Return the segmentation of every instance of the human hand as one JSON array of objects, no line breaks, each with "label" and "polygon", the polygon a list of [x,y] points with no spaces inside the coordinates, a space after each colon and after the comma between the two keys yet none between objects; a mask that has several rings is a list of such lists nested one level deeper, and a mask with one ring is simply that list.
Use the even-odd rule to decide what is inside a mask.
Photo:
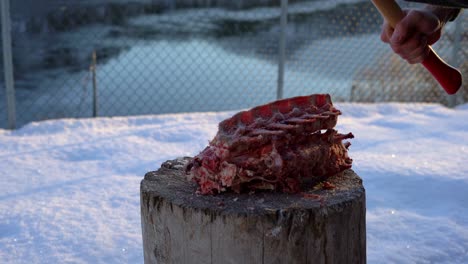
[{"label": "human hand", "polygon": [[394,29],[386,22],[384,22],[381,34],[381,40],[390,45],[394,52],[411,64],[420,63],[427,57],[430,51],[428,45],[431,45],[439,40],[441,36],[442,22],[436,14],[430,10],[419,10],[414,9],[410,10],[404,10],[405,15],[403,19],[396,25]]}]

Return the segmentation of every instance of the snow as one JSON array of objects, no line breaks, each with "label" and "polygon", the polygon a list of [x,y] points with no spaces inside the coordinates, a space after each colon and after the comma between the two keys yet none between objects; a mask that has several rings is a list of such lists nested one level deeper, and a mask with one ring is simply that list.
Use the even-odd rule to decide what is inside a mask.
[{"label": "snow", "polygon": [[[88,119],[65,119],[31,123],[15,131],[0,130],[0,263],[142,263],[143,259],[140,218],[139,184],[146,172],[157,169],[163,161],[177,157],[197,154],[216,133],[217,123],[233,114],[233,112],[195,113]],[[336,105],[343,113],[339,120],[338,128],[339,132],[353,132],[356,138],[352,140],[350,155],[354,160],[354,170],[363,178],[367,197],[367,251],[369,263],[468,263],[468,137],[468,104],[451,109],[435,104],[409,104],[393,103],[371,104],[340,103]]]}]

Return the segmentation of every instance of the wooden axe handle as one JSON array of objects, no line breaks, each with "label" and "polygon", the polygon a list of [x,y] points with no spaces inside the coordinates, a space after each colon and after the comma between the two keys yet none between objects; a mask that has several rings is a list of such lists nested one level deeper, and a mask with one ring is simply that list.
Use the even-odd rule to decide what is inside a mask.
[{"label": "wooden axe handle", "polygon": [[[428,70],[444,89],[448,94],[455,94],[459,90],[462,85],[462,77],[461,72],[457,69],[451,66],[441,59],[432,48],[433,47],[429,46],[430,53],[426,59],[422,63],[424,67]],[[403,19],[405,15],[399,5],[393,0],[372,0],[373,3],[391,27],[395,28],[399,21]]]}]

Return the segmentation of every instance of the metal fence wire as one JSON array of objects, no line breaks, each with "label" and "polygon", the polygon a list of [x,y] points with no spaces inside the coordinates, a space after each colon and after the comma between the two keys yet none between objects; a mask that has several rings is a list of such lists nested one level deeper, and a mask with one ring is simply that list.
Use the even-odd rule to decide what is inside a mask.
[{"label": "metal fence wire", "polygon": [[[17,127],[29,122],[55,118],[134,115],[202,111],[219,111],[246,108],[277,99],[279,85],[282,97],[319,93],[330,93],[334,101],[379,102],[388,101],[411,102],[435,102],[451,106],[468,101],[466,82],[456,96],[448,97],[421,65],[410,65],[392,53],[391,49],[379,40],[382,18],[369,0],[271,1],[267,0],[232,1],[224,0],[137,0],[132,1],[112,0],[89,1],[39,0],[11,0],[13,62]],[[467,67],[468,15],[462,14],[456,21],[447,24],[442,39],[433,46],[443,58],[460,69],[467,80]],[[6,66],[2,70],[0,94],[0,127],[7,128],[7,108],[3,74]],[[406,2],[398,2],[404,7],[410,7]]]}]

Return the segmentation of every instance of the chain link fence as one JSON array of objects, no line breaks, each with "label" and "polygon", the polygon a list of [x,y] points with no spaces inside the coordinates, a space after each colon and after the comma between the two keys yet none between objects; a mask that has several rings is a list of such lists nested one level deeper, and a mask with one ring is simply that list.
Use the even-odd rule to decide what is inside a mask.
[{"label": "chain link fence", "polygon": [[[468,101],[466,83],[456,96],[448,97],[421,65],[409,65],[391,52],[389,47],[380,42],[379,36],[382,19],[369,0],[343,0],[289,1],[287,8],[287,24],[281,24],[281,1],[259,0],[239,1],[217,0],[145,0],[133,1],[111,0],[87,1],[39,0],[11,0],[14,78],[17,128],[29,122],[55,118],[156,114],[182,112],[231,110],[251,107],[277,99],[278,86],[282,87],[281,94],[286,97],[316,93],[330,93],[335,101],[377,102],[388,101],[411,102],[436,102],[451,106]],[[460,69],[467,80],[468,65],[467,58],[468,18],[466,14],[446,26],[445,34],[434,47],[441,56]],[[0,95],[0,127],[7,128],[7,108],[2,68]],[[280,63],[282,45],[280,36],[284,36],[284,65]],[[408,7],[408,3],[400,2],[403,7]]]}]

